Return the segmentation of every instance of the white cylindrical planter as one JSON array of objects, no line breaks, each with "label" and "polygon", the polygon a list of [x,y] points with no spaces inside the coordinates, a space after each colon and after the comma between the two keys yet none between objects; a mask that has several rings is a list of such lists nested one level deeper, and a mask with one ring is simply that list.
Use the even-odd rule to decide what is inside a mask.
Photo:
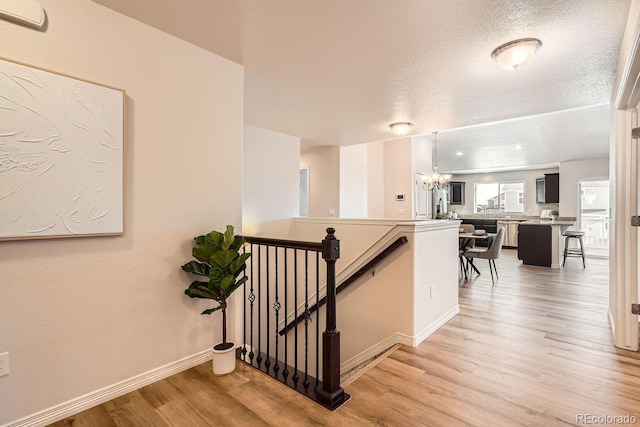
[{"label": "white cylindrical planter", "polygon": [[234,371],[235,367],[235,345],[233,345],[229,348],[224,350],[216,350],[215,347],[212,350],[212,359],[213,373],[216,375],[222,375],[230,373]]}]

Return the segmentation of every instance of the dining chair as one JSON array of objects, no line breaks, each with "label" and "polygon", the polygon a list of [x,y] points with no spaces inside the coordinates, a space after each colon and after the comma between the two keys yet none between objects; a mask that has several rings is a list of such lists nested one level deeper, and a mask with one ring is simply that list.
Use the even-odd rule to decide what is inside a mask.
[{"label": "dining chair", "polygon": [[494,261],[500,257],[501,250],[504,237],[504,228],[500,228],[495,237],[486,250],[472,248],[465,251],[464,256],[471,265],[473,265],[473,259],[475,258],[488,260],[492,279],[492,283],[495,283],[493,273],[495,269],[495,279],[498,279],[497,269]]},{"label": "dining chair", "polygon": [[[460,270],[465,279],[465,281],[468,280],[467,267],[465,261],[464,255],[464,251],[475,246],[475,239],[460,239],[459,254]],[[472,224],[461,224],[459,228],[463,229],[465,233],[475,233],[475,226]]]}]

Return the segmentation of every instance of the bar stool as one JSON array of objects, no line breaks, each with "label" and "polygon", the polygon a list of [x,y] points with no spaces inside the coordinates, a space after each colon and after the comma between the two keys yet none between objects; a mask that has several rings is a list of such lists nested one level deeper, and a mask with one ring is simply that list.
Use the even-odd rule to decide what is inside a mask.
[{"label": "bar stool", "polygon": [[[565,237],[565,243],[563,263],[562,265],[564,268],[566,260],[568,256],[581,256],[583,263],[583,268],[586,268],[583,242],[582,238],[586,233],[582,231],[568,230],[563,233]],[[580,248],[569,248],[569,243],[571,238],[579,240]]]}]

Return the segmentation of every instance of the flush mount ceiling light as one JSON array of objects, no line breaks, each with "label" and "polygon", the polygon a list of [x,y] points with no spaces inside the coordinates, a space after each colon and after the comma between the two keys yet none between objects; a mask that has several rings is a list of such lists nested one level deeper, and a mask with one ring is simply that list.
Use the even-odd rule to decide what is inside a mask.
[{"label": "flush mount ceiling light", "polygon": [[506,43],[498,47],[492,52],[491,56],[498,64],[502,68],[506,70],[516,70],[530,62],[542,44],[540,40],[533,38],[523,38]]},{"label": "flush mount ceiling light", "polygon": [[389,126],[390,128],[395,135],[402,136],[408,134],[413,124],[409,122],[397,122],[390,125]]}]

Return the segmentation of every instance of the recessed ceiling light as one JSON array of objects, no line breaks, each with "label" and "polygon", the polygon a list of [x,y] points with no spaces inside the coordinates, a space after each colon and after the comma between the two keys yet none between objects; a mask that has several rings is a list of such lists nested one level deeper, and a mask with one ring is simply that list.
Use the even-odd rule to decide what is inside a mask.
[{"label": "recessed ceiling light", "polygon": [[413,124],[409,122],[397,122],[389,125],[392,131],[395,135],[402,136],[408,134]]},{"label": "recessed ceiling light", "polygon": [[462,156],[465,154],[461,151],[457,151],[455,154],[457,155],[455,156]]},{"label": "recessed ceiling light", "polygon": [[523,148],[522,145],[515,145],[513,148],[516,150],[521,150]]}]

